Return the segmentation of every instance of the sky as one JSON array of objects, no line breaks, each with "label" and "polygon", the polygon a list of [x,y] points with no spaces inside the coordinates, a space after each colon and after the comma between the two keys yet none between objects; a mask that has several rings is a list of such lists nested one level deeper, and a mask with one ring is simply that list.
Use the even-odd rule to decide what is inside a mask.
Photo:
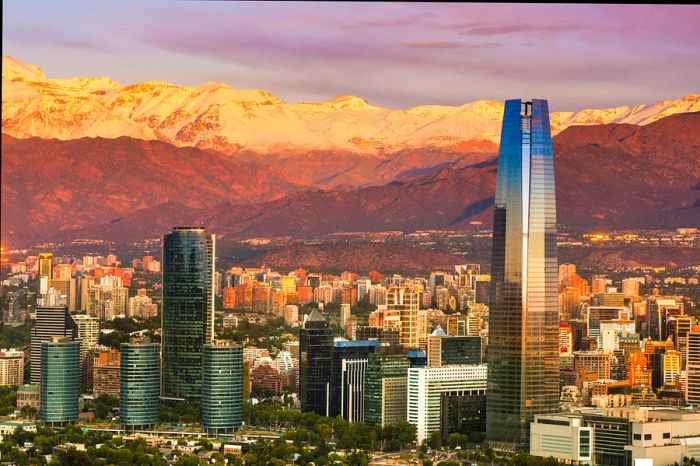
[{"label": "sky", "polygon": [[320,101],[344,94],[358,95],[373,104],[400,109],[425,104],[459,105],[479,99],[548,98],[551,110],[579,110],[658,101],[700,91],[700,5],[598,5],[399,3],[243,2],[171,1],[46,1],[4,0],[2,53],[42,67],[48,77],[107,76],[125,85],[155,79],[182,85],[194,85],[209,81],[224,82],[238,88],[262,88],[288,102]]}]

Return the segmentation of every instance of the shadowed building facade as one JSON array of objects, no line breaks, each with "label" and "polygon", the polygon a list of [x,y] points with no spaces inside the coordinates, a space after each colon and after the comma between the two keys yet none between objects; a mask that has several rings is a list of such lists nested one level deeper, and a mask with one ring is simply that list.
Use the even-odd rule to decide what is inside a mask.
[{"label": "shadowed building facade", "polygon": [[195,402],[201,399],[203,372],[203,346],[213,340],[214,311],[215,235],[209,235],[202,227],[175,227],[171,233],[164,236],[163,247],[163,301],[162,324],[162,394],[163,398],[180,399],[185,398]]},{"label": "shadowed building facade", "polygon": [[506,449],[526,448],[529,442],[529,424],[536,414],[558,412],[559,391],[558,330],[558,272],[556,234],[556,216],[553,154],[547,100],[533,99],[531,103],[515,99],[506,101],[505,105],[499,153],[493,227],[488,365],[487,414],[487,438],[498,447]]},{"label": "shadowed building facade", "polygon": [[333,337],[332,332],[326,320],[318,310],[313,309],[300,332],[300,345],[299,380],[301,407],[303,412],[311,411],[321,415],[328,416],[330,412],[331,392],[330,386],[333,349]]}]

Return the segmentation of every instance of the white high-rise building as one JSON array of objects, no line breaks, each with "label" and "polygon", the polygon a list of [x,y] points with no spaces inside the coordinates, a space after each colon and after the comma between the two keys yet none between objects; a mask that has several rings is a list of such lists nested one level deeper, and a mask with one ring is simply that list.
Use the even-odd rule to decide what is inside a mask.
[{"label": "white high-rise building", "polygon": [[480,365],[450,365],[439,367],[416,367],[408,369],[407,408],[407,418],[409,422],[417,427],[417,441],[419,445],[424,439],[428,439],[432,433],[441,432],[442,395],[447,393],[457,395],[485,395],[487,386],[487,367],[484,363]]}]

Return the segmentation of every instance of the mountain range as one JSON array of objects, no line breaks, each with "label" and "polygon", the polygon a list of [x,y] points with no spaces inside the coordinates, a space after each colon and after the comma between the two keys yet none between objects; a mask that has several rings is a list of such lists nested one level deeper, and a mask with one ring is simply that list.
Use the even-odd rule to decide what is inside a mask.
[{"label": "mountain range", "polygon": [[[39,67],[5,56],[3,60],[2,118],[2,237],[18,244],[81,237],[132,240],[161,235],[174,224],[203,223],[225,237],[274,236],[307,237],[345,231],[433,228],[471,228],[474,222],[490,223],[502,102],[484,100],[457,106],[423,106],[399,111],[375,106],[356,96],[341,96],[324,102],[289,104],[263,90],[238,90],[220,82],[182,88],[158,81],[123,86],[107,78],[48,79]],[[690,94],[680,99],[608,109],[552,113],[560,222],[574,229],[642,227],[649,228],[699,224],[700,95]]]},{"label": "mountain range", "polygon": [[[473,229],[473,222],[490,223],[497,163],[494,153],[486,161],[471,163],[470,156],[409,175],[404,175],[387,184],[344,191],[309,189],[286,178],[284,173],[244,164],[215,152],[123,137],[115,139],[87,138],[70,141],[44,140],[39,138],[19,139],[3,136],[3,184],[2,189],[3,237],[29,241],[52,239],[97,238],[127,241],[159,236],[175,224],[203,224],[224,237],[289,236],[302,238],[351,231],[413,230],[423,228]],[[674,115],[645,126],[622,124],[571,127],[554,137],[559,223],[579,231],[594,228],[666,228],[700,224],[700,163],[700,113]]]}]

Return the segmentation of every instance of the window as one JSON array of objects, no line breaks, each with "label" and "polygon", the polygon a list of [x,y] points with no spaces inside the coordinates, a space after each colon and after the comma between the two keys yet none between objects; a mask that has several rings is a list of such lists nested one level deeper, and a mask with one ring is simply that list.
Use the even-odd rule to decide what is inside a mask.
[{"label": "window", "polygon": [[644,440],[651,440],[652,436],[651,434],[644,434]]},{"label": "window", "polygon": [[671,438],[671,434],[669,433],[663,433],[663,438],[665,439],[669,439]]},{"label": "window", "polygon": [[636,440],[641,440],[641,434],[633,434],[633,439]]}]

